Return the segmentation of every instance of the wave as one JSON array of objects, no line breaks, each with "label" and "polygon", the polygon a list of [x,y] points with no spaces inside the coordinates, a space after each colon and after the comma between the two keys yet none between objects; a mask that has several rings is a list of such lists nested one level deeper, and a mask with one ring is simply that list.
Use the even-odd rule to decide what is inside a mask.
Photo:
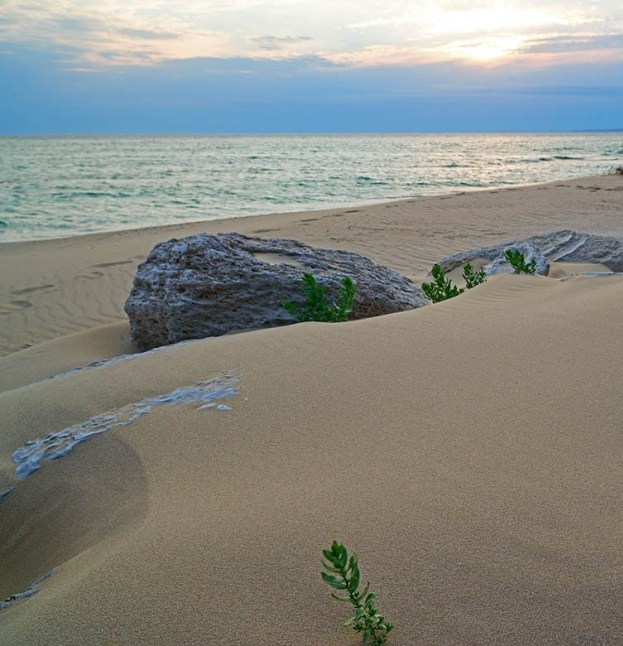
[{"label": "wave", "polygon": [[367,176],[357,176],[356,181],[358,185],[364,184],[365,185],[388,185],[389,182],[381,180],[377,180],[371,177]]},{"label": "wave", "polygon": [[427,195],[494,186],[530,183],[604,173],[623,162],[621,133],[598,135],[520,135],[500,141],[499,136],[427,135],[366,136],[348,135],[284,139],[280,136],[220,138],[216,149],[211,137],[151,138],[139,141],[131,137],[106,137],[106,150],[93,146],[92,138],[0,140],[0,159],[6,163],[0,176],[0,217],[8,224],[0,225],[0,236],[7,241],[59,236],[58,223],[63,223],[67,234],[168,224],[202,217],[211,220],[238,214],[253,215],[270,211],[328,207],[388,199],[397,195]]},{"label": "wave", "polygon": [[489,165],[507,165],[527,164],[525,163],[534,164],[543,162],[564,161],[570,161],[568,160],[581,161],[586,160],[586,157],[581,157],[562,155],[554,155],[552,156],[543,156],[536,158],[529,158],[509,160],[502,162],[490,162]]}]

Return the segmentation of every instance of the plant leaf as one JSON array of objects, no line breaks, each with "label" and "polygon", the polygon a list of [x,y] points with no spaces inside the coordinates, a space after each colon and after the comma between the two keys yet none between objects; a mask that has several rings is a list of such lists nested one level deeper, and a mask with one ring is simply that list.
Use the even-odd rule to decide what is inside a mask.
[{"label": "plant leaf", "polygon": [[339,557],[336,556],[332,551],[328,550],[322,550],[323,555],[327,558],[328,561],[334,565],[339,564]]},{"label": "plant leaf", "polygon": [[334,577],[321,571],[321,576],[324,581],[331,587],[335,589],[342,590],[346,589],[347,587],[346,583],[339,581]]},{"label": "plant leaf", "polygon": [[330,566],[323,561],[321,559],[321,562],[323,566],[327,571],[335,573],[339,573],[341,571],[340,570]]},{"label": "plant leaf", "polygon": [[360,579],[360,574],[359,569],[355,562],[355,566],[353,570],[352,576],[349,582],[349,590],[354,593],[358,590]]}]

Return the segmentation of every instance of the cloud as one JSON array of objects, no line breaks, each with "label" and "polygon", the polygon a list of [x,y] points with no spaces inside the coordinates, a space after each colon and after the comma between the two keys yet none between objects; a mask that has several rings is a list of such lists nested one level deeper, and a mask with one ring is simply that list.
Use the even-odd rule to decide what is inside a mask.
[{"label": "cloud", "polygon": [[119,34],[133,38],[149,40],[172,40],[180,38],[180,34],[163,32],[157,32],[145,29],[127,28],[118,29]]},{"label": "cloud", "polygon": [[526,64],[551,64],[554,57],[564,55],[569,61],[583,51],[610,51],[603,56],[617,56],[619,34],[623,32],[623,5],[617,0],[418,0],[340,0],[175,0],[98,0],[97,4],[80,0],[4,0],[0,28],[0,44],[27,44],[41,50],[66,52],[68,61],[75,69],[115,65],[156,65],[165,61],[192,58],[251,58],[279,60],[310,56],[343,66],[414,65],[438,61],[461,60],[479,64],[525,59]]},{"label": "cloud", "polygon": [[604,50],[613,49],[623,49],[623,33],[596,36],[575,37],[559,36],[531,40],[524,48],[524,52],[537,53],[553,53]]},{"label": "cloud", "polygon": [[287,36],[283,37],[266,35],[268,36],[255,36],[248,39],[262,49],[268,51],[275,51],[300,43],[308,42],[313,40],[313,38],[306,36]]}]

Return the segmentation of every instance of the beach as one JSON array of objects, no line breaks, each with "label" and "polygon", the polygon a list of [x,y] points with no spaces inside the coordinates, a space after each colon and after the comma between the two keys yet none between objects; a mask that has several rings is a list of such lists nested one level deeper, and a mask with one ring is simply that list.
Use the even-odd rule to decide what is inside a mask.
[{"label": "beach", "polygon": [[[607,175],[544,184],[410,199],[370,206],[270,215],[0,245],[0,600],[11,600],[0,613],[1,644],[357,644],[357,635],[343,626],[349,608],[334,601],[319,575],[321,551],[336,538],[358,554],[363,582],[369,580],[381,610],[395,626],[389,644],[611,644],[623,642],[623,562],[621,548],[623,488],[620,399],[623,299],[623,277],[571,275],[580,269],[557,265],[550,276],[500,275],[452,300],[411,311],[334,325],[308,323],[188,342],[141,354],[131,345],[123,307],[138,265],[157,242],[205,231],[297,239],[311,245],[356,251],[421,283],[434,263],[455,252],[564,229],[623,238],[623,177]],[[20,481],[10,456],[28,442],[70,429],[79,433],[105,429]],[[199,399],[175,405],[173,394],[201,383]],[[52,571],[26,599],[11,599]]]}]

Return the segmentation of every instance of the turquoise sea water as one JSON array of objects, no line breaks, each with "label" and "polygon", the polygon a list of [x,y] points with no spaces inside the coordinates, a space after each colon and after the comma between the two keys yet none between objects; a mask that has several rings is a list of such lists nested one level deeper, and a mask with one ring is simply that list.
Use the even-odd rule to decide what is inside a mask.
[{"label": "turquoise sea water", "polygon": [[62,237],[71,235],[258,214],[360,204],[417,196],[549,181],[603,173],[623,163],[623,133],[594,133],[586,134],[520,134],[197,136],[0,137],[0,242]]}]

